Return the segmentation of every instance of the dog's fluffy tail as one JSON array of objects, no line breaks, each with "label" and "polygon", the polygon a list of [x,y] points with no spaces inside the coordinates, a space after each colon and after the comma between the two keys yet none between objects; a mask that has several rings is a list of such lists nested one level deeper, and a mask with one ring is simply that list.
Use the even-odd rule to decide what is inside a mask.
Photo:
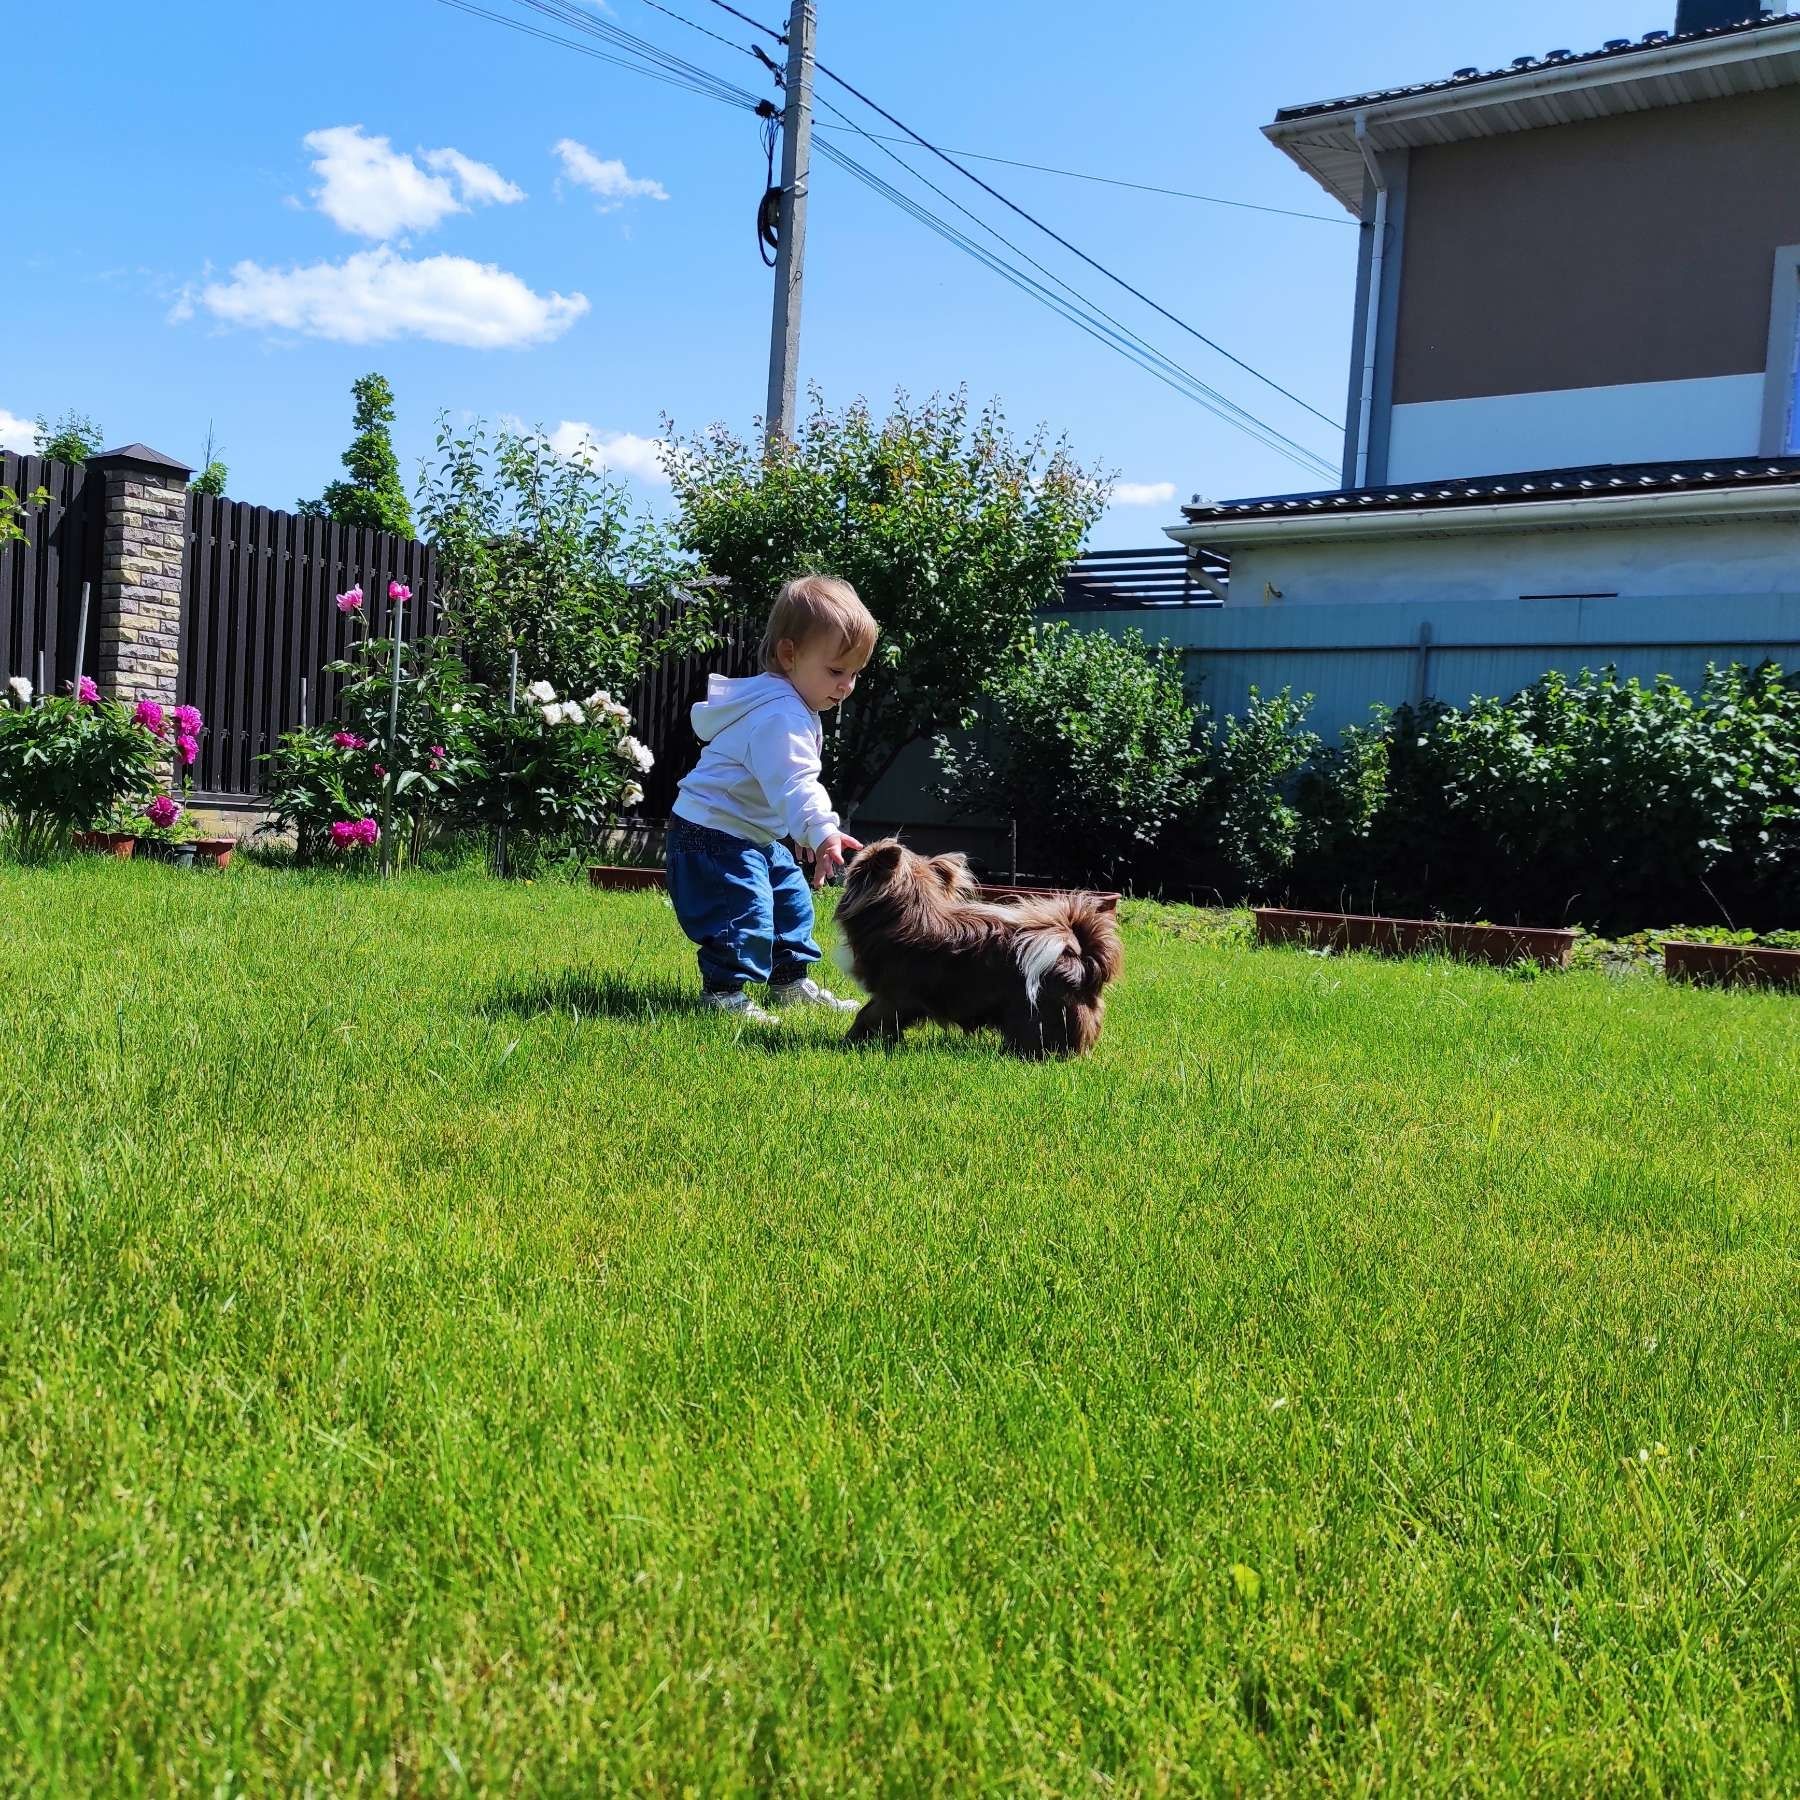
[{"label": "dog's fluffy tail", "polygon": [[1040,991],[1048,985],[1071,997],[1091,999],[1121,971],[1122,949],[1116,918],[1116,899],[1079,893],[1028,903],[1028,919],[1018,936],[1018,959],[1029,1002],[1035,1007]]}]

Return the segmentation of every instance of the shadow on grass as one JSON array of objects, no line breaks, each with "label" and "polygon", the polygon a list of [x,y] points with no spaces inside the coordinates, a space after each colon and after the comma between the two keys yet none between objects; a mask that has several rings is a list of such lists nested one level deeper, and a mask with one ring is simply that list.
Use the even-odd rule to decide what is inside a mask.
[{"label": "shadow on grass", "polygon": [[647,1022],[670,1015],[703,1015],[700,991],[673,980],[604,971],[565,970],[549,975],[501,982],[478,1009],[487,1017],[533,1017],[557,1013],[578,1018],[620,1018]]}]

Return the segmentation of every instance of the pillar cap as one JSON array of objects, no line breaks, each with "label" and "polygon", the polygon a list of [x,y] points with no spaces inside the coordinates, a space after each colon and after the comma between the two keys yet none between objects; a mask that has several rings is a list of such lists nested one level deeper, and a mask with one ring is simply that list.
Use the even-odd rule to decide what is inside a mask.
[{"label": "pillar cap", "polygon": [[176,476],[184,480],[194,472],[192,466],[138,443],[128,445],[96,454],[87,458],[87,466],[104,470],[121,470],[136,469]]}]

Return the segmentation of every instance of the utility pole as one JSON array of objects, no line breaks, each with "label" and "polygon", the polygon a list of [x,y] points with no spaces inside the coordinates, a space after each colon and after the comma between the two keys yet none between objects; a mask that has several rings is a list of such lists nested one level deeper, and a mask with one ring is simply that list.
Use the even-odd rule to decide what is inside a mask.
[{"label": "utility pole", "polygon": [[794,435],[809,171],[816,15],[813,0],[792,0],[787,33],[788,46],[782,136],[782,165],[768,387],[765,415],[766,444]]}]

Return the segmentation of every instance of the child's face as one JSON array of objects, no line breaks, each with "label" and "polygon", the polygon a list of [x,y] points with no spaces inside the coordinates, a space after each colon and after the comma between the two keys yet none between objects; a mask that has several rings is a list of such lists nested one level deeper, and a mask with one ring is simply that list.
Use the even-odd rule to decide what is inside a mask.
[{"label": "child's face", "polygon": [[814,712],[827,711],[849,697],[868,658],[866,653],[841,649],[834,632],[813,637],[798,645],[784,638],[776,648],[782,671]]}]

